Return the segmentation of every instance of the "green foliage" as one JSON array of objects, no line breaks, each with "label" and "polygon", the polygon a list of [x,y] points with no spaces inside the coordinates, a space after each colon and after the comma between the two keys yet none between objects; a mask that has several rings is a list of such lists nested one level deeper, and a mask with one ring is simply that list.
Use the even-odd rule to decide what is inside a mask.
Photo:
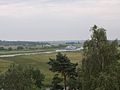
[{"label": "green foliage", "polygon": [[10,48],[9,46],[8,51],[12,51],[13,50],[11,46]]},{"label": "green foliage", "polygon": [[[57,72],[62,74],[63,75],[64,74],[70,77],[75,74],[77,64],[71,63],[68,57],[67,56],[60,53],[59,52],[57,56],[56,54],[56,59],[51,59],[50,57],[50,61],[47,63],[52,67],[49,69],[53,72]],[[71,71],[72,71],[72,72],[71,73]]]},{"label": "green foliage", "polygon": [[41,86],[43,86],[42,80],[43,82],[45,77],[40,71],[41,70],[35,69],[37,70],[32,70],[32,79],[34,80],[34,84],[39,88],[41,88]]},{"label": "green foliage", "polygon": [[0,47],[0,51],[2,51],[6,49],[4,47]]},{"label": "green foliage", "polygon": [[53,73],[54,72],[60,73],[63,77],[64,81],[64,86],[65,90],[66,90],[67,86],[67,78],[74,77],[76,74],[76,68],[77,64],[71,63],[69,58],[67,56],[60,53],[59,52],[57,56],[56,54],[56,59],[51,59],[50,57],[50,61],[47,63],[51,66],[50,69]]},{"label": "green foliage", "polygon": [[119,87],[118,80],[116,79],[119,79],[115,76],[104,72],[101,72],[98,77],[94,78],[90,77],[92,78],[92,85],[91,90],[120,90]]},{"label": "green foliage", "polygon": [[17,50],[23,50],[24,48],[25,47],[19,46],[18,45]]},{"label": "green foliage", "polygon": [[38,87],[40,88],[42,84],[42,82],[44,79],[44,75],[40,73],[42,72],[38,71],[40,70],[36,70],[31,67],[27,67],[26,65],[26,67],[19,65],[11,65],[10,67],[4,74],[0,75],[0,89],[3,90],[1,89],[6,90],[32,90],[37,88]]},{"label": "green foliage", "polygon": [[82,76],[83,78],[81,68],[77,68],[76,75],[74,77],[70,77],[68,80],[68,84],[69,90],[82,90]]},{"label": "green foliage", "polygon": [[78,82],[77,78],[69,78],[68,80],[68,84],[69,90],[78,90],[79,86],[79,82]]},{"label": "green foliage", "polygon": [[[106,34],[105,29],[101,28],[99,28],[95,25],[91,30],[92,31],[91,40],[86,41],[84,44],[84,58],[82,62],[82,74],[83,78],[82,83],[82,90],[120,90],[119,85],[120,83],[118,81],[119,78],[118,77],[119,74],[117,70],[116,72],[115,66],[117,65],[119,57],[118,46],[117,40],[113,41],[111,41],[107,40],[107,38]],[[111,70],[112,72],[107,72]],[[113,75],[113,71],[114,73],[116,75]]]},{"label": "green foliage", "polygon": [[52,80],[52,83],[51,90],[63,90],[63,87],[61,83],[62,83],[63,79],[58,76],[60,75],[56,74],[55,75]]}]

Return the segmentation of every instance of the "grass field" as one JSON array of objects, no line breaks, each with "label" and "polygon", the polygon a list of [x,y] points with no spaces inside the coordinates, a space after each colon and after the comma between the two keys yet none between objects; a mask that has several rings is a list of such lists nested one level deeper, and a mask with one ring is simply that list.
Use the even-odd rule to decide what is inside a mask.
[{"label": "grass field", "polygon": [[42,52],[55,51],[55,48],[42,48],[44,49],[36,50],[18,50],[6,51],[2,50],[4,51],[0,51],[0,55],[7,55],[14,54],[18,54],[31,53],[37,53]]},{"label": "grass field", "polygon": [[[53,73],[49,71],[49,67],[47,63],[49,60],[49,58],[55,58],[55,57],[57,53],[53,53],[51,54],[42,54],[36,55],[22,56],[10,57],[4,58],[0,58],[0,71],[2,71],[2,72],[6,70],[9,66],[9,65],[13,63],[25,65],[30,65],[41,70],[41,72],[45,74],[46,78],[45,77],[45,82],[44,82],[46,86],[49,86],[50,84],[50,82],[53,76]],[[81,52],[64,52],[64,54],[65,54],[70,58],[72,62],[77,63],[75,62],[79,63],[82,57],[83,56],[79,53]]]}]

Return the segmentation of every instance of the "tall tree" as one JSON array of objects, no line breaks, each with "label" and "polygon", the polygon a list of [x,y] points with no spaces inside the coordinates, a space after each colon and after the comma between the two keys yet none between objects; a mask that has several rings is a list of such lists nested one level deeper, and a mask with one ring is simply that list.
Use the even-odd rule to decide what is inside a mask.
[{"label": "tall tree", "polygon": [[50,69],[52,72],[55,72],[59,73],[63,76],[64,80],[64,89],[66,90],[67,88],[67,78],[69,77],[73,77],[76,73],[76,68],[77,64],[71,63],[69,58],[67,56],[60,53],[59,52],[57,56],[56,54],[56,59],[51,59],[50,57],[50,61],[47,63],[51,66]]},{"label": "tall tree", "polygon": [[[116,83],[116,85],[114,86],[114,90],[120,90],[116,88],[115,88],[118,84],[116,80],[117,80],[117,77],[115,77],[116,79],[114,80],[112,80],[113,75],[110,73],[107,74],[108,76],[107,78],[106,73],[108,72],[111,66],[113,67],[111,69],[115,68],[114,67],[118,62],[118,55],[119,57],[118,49],[118,45],[117,40],[113,41],[111,41],[107,40],[106,31],[104,28],[98,28],[95,24],[94,28],[93,26],[91,30],[92,32],[91,39],[86,41],[84,44],[84,58],[82,62],[83,81],[82,82],[82,90],[113,90],[113,88],[109,89],[107,88],[111,86],[109,85],[112,85],[107,83],[111,81],[115,81]],[[107,84],[108,86],[106,87],[104,86],[107,86],[100,83],[104,83],[103,82]],[[98,89],[99,85],[101,85],[102,89]],[[104,77],[108,79],[105,81]],[[98,84],[98,88],[97,85],[96,84]],[[101,80],[103,81],[100,81]],[[108,80],[110,81],[107,81]],[[97,81],[99,82],[96,82]]]}]

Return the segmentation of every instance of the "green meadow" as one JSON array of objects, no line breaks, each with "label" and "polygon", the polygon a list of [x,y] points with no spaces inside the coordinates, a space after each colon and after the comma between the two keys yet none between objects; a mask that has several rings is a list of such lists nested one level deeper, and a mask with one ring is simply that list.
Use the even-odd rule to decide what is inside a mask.
[{"label": "green meadow", "polygon": [[[39,69],[45,74],[45,79],[44,84],[47,86],[49,86],[52,80],[52,78],[54,75],[53,73],[49,71],[49,65],[47,63],[49,60],[49,58],[55,58],[55,57],[57,53],[52,53],[50,54],[44,54],[30,55],[17,56],[13,57],[8,57],[0,58],[0,72],[5,72],[6,69],[7,71],[7,69],[12,63],[25,65],[29,65]],[[80,62],[82,58],[82,54],[81,56],[80,52],[64,52],[64,54],[65,54],[69,57],[72,62],[76,63],[80,63]]]}]

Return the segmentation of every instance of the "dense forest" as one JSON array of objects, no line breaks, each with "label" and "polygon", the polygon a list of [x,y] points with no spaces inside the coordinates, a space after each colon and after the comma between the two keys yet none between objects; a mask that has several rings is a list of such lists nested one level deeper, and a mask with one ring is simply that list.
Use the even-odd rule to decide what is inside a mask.
[{"label": "dense forest", "polygon": [[42,73],[40,69],[34,68],[33,66],[17,64],[12,64],[5,72],[1,72],[0,77],[0,90],[46,90],[46,88],[52,90],[120,90],[120,58],[119,41],[117,40],[112,41],[107,39],[106,30],[103,28],[99,28],[99,27],[95,25],[89,30],[92,32],[91,37],[90,39],[85,41],[83,46],[83,50],[79,53],[81,53],[83,58],[81,63],[75,63],[71,62],[71,59],[65,54],[59,52],[56,56],[55,58],[49,58],[49,62],[46,63],[49,65],[49,70],[54,73],[54,74],[53,78],[49,87],[45,87],[44,83],[43,83],[46,76],[44,73]]}]

